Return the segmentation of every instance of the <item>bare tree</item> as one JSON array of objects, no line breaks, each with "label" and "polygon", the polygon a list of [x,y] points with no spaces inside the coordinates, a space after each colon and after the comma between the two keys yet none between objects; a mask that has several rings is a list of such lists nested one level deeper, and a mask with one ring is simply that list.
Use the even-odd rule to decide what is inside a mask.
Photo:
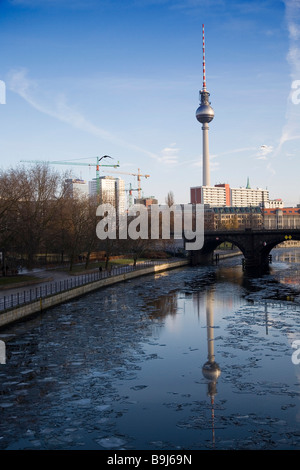
[{"label": "bare tree", "polygon": [[171,191],[169,191],[166,198],[165,197],[165,201],[168,206],[169,207],[173,206],[175,203],[174,193]]},{"label": "bare tree", "polygon": [[10,169],[6,171],[0,170],[0,234],[1,246],[5,246],[8,239],[12,238],[15,231],[15,224],[12,223],[16,217],[17,205],[18,202],[26,197],[29,189],[23,183],[23,176],[22,171],[17,169],[15,170]]},{"label": "bare tree", "polygon": [[28,267],[33,266],[35,256],[39,250],[44,248],[44,243],[47,229],[56,214],[64,194],[65,189],[64,182],[65,177],[54,171],[46,164],[39,164],[31,168],[22,170],[22,180],[23,196],[18,202],[18,228],[19,232],[18,239],[18,243],[19,251],[26,255]]},{"label": "bare tree", "polygon": [[21,228],[18,224],[18,208],[19,202],[26,198],[28,189],[23,183],[23,173],[21,169],[11,169],[4,171],[0,169],[0,235],[1,263],[2,275],[6,275],[8,270],[8,259],[10,264],[16,255],[16,241]]},{"label": "bare tree", "polygon": [[99,244],[99,240],[96,234],[96,224],[97,226],[96,212],[98,201],[96,196],[92,196],[86,199],[86,228],[84,236],[84,249],[86,253],[85,269],[87,269],[89,264],[91,253],[96,249]]}]

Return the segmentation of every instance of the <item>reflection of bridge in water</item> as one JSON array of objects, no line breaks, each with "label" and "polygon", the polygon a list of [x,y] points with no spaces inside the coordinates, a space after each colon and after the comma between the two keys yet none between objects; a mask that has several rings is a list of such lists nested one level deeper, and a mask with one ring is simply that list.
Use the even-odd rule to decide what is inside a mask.
[{"label": "reflection of bridge in water", "polygon": [[300,262],[300,251],[293,251],[293,248],[295,249],[299,248],[297,247],[292,247],[292,248],[288,247],[290,249],[286,252],[280,252],[279,254],[275,253],[273,259],[281,261],[290,263],[293,262]]},{"label": "reflection of bridge in water", "polygon": [[204,236],[204,242],[203,247],[199,250],[191,251],[191,262],[193,265],[204,264],[211,262],[214,250],[221,244],[225,242],[231,243],[239,248],[244,257],[244,264],[245,268],[255,268],[268,266],[269,262],[270,251],[279,244],[287,240],[300,240],[300,229],[257,230],[247,229],[245,230],[231,230],[209,231],[205,231]]}]

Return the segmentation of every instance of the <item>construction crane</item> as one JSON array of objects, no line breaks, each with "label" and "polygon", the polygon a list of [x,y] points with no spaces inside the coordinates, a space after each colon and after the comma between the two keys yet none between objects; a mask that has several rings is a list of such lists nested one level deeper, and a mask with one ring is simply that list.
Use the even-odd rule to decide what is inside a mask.
[{"label": "construction crane", "polygon": [[138,173],[134,173],[118,171],[117,172],[111,171],[109,172],[111,173],[120,174],[124,174],[133,176],[137,176],[138,189],[138,197],[140,200],[141,196],[141,177],[149,178],[151,176],[148,174],[141,174],[140,169],[138,169]]},{"label": "construction crane", "polygon": [[113,158],[107,155],[105,155],[101,157],[96,157],[96,163],[83,163],[71,161],[70,160],[66,161],[51,161],[29,160],[21,160],[21,162],[34,163],[44,163],[53,164],[70,165],[74,165],[87,166],[92,167],[92,166],[96,167],[96,173],[97,189],[97,193],[99,196],[100,190],[100,181],[99,183],[100,175],[100,166],[103,167],[111,167],[116,168],[120,166],[119,163],[111,165],[99,164],[102,159],[108,158],[112,159]]},{"label": "construction crane", "polygon": [[139,189],[134,189],[133,190],[132,185],[133,184],[129,183],[129,188],[124,190],[127,192],[129,192],[128,200],[129,204],[129,207],[133,206],[132,205],[132,192],[135,191],[139,191]]}]

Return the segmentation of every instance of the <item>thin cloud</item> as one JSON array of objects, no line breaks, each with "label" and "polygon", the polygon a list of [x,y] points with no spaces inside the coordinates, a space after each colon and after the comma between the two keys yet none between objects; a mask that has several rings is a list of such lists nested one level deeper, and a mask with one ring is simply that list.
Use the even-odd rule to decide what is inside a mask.
[{"label": "thin cloud", "polygon": [[176,146],[176,143],[172,143],[169,147],[165,147],[161,152],[161,154],[160,159],[161,163],[168,165],[177,165],[179,156],[178,157],[179,150]]},{"label": "thin cloud", "polygon": [[289,23],[291,24],[288,24],[288,28],[290,36],[293,40],[298,40],[300,37],[300,30],[299,25],[293,23]]},{"label": "thin cloud", "polygon": [[68,105],[64,94],[50,95],[43,91],[36,80],[29,79],[26,69],[20,69],[9,74],[8,81],[8,85],[9,89],[20,96],[31,106],[38,111],[54,118],[84,132],[94,135],[118,145],[141,152],[154,159],[160,159],[154,153],[150,152],[122,139],[108,131],[95,125],[78,111]]},{"label": "thin cloud", "polygon": [[[259,147],[247,147],[232,149],[218,154],[214,154],[210,155],[210,167],[211,171],[217,171],[221,166],[219,161],[215,161],[220,157],[248,152],[250,155],[246,158],[251,159],[256,158],[254,159],[266,161],[266,167],[267,171],[273,175],[276,173],[271,163],[268,159],[270,154],[274,151],[273,146],[264,144]],[[202,167],[202,157],[199,157],[199,159],[193,161],[192,164],[193,167]]]},{"label": "thin cloud", "polygon": [[300,119],[300,104],[295,104],[293,101],[293,92],[296,91],[292,89],[293,81],[300,79],[300,50],[299,46],[300,30],[300,4],[299,0],[285,0],[286,11],[285,15],[289,34],[289,49],[287,55],[287,61],[290,66],[290,73],[292,81],[291,88],[287,100],[286,122],[282,130],[278,145],[274,153],[275,158],[281,153],[283,147],[287,142],[300,139],[299,121]]},{"label": "thin cloud", "polygon": [[273,146],[265,145],[266,144],[262,145],[261,145],[257,154],[256,153],[256,158],[260,160],[267,160],[267,156],[273,152]]},{"label": "thin cloud", "polygon": [[[239,148],[228,150],[224,152],[221,152],[217,154],[210,154],[209,159],[210,157],[210,162],[212,167],[213,165],[216,169],[220,164],[220,163],[216,161],[212,161],[220,157],[222,157],[228,155],[238,154],[244,152],[248,152],[252,151],[257,150],[257,147],[242,147],[244,148]],[[192,161],[192,166],[201,167],[202,165],[202,156],[200,156],[200,157]]]}]

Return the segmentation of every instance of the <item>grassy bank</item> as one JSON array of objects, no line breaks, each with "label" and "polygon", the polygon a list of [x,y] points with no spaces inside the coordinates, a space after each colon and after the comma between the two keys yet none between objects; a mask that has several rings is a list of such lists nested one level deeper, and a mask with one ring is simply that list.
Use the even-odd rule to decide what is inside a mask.
[{"label": "grassy bank", "polygon": [[33,282],[37,280],[38,279],[34,276],[26,275],[17,275],[15,276],[11,276],[1,277],[0,280],[0,288],[2,287],[13,286],[20,283]]}]

